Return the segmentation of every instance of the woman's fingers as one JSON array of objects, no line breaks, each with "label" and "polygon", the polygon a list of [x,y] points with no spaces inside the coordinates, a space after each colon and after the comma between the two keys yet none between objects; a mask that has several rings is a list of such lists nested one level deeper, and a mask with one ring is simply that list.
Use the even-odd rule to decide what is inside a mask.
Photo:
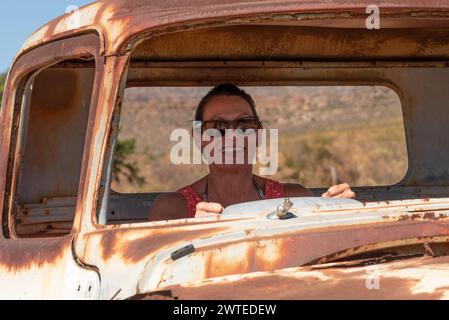
[{"label": "woman's fingers", "polygon": [[335,185],[329,188],[327,192],[322,195],[322,197],[329,198],[347,198],[354,199],[356,195],[355,194],[351,189],[348,183],[342,183],[344,184]]},{"label": "woman's fingers", "polygon": [[350,188],[349,184],[345,183],[342,184],[336,185],[335,185],[329,188],[327,192],[328,197],[333,197],[338,195],[344,192],[345,190],[350,189]]},{"label": "woman's fingers", "polygon": [[333,197],[334,198],[342,198],[353,199],[355,198],[355,194],[352,190],[348,189],[343,192]]},{"label": "woman's fingers", "polygon": [[197,204],[195,217],[205,217],[210,216],[217,215],[222,213],[224,209],[222,205],[217,203],[205,202],[201,202]]},{"label": "woman's fingers", "polygon": [[206,202],[201,202],[197,204],[196,209],[198,210],[210,212],[215,213],[221,213],[224,209],[222,205],[218,203]]}]

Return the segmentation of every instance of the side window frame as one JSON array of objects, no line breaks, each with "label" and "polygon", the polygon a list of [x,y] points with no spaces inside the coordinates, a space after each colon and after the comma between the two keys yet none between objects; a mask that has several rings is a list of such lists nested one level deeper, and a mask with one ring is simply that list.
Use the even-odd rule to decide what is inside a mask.
[{"label": "side window frame", "polygon": [[18,238],[15,231],[14,202],[16,197],[18,178],[20,170],[20,156],[19,151],[24,132],[20,132],[20,123],[27,112],[27,108],[23,108],[23,100],[25,96],[27,84],[39,72],[63,61],[86,56],[92,56],[95,61],[95,76],[90,105],[86,135],[83,150],[83,159],[80,176],[74,220],[70,234],[74,234],[79,230],[80,201],[87,169],[86,154],[90,149],[93,122],[98,102],[98,94],[102,81],[104,67],[104,57],[100,55],[101,49],[101,42],[98,34],[86,34],[52,42],[25,53],[17,59],[10,71],[6,85],[0,120],[3,129],[0,135],[0,190],[4,191],[0,193],[0,220],[2,228],[0,239],[5,238],[14,239]]}]

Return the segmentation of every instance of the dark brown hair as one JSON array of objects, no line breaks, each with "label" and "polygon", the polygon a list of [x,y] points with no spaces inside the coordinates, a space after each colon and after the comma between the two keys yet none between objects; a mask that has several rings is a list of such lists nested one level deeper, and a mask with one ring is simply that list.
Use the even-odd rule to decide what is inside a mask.
[{"label": "dark brown hair", "polygon": [[208,92],[208,94],[202,98],[196,110],[195,121],[202,121],[204,110],[206,106],[212,98],[219,96],[237,96],[242,98],[247,101],[250,106],[254,116],[258,117],[256,110],[255,102],[250,95],[243,90],[239,88],[235,85],[230,83],[225,83],[217,86]]}]

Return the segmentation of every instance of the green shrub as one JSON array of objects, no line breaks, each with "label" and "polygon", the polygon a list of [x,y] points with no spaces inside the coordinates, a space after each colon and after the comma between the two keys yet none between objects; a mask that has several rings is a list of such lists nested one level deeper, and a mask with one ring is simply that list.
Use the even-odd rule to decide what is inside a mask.
[{"label": "green shrub", "polygon": [[3,94],[6,78],[6,73],[2,73],[1,75],[0,73],[0,105],[1,105]]},{"label": "green shrub", "polygon": [[136,147],[136,143],[135,139],[126,140],[118,141],[116,149],[114,165],[113,177],[116,182],[120,183],[122,178],[126,179],[128,183],[137,185],[142,186],[146,183],[145,179],[140,176],[139,169],[137,163],[132,161],[129,159],[135,152]]}]

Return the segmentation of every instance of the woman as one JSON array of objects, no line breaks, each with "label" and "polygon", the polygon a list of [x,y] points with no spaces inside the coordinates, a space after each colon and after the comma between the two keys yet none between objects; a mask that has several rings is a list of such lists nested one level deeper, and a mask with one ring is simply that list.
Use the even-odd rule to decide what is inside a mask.
[{"label": "woman", "polygon": [[[221,164],[213,163],[209,165],[209,174],[191,185],[183,188],[174,193],[161,195],[155,201],[150,211],[149,220],[154,221],[208,216],[221,214],[225,207],[238,203],[266,199],[312,196],[311,192],[305,187],[299,184],[281,183],[254,175],[252,164],[247,161],[242,164]],[[196,110],[195,121],[202,121],[202,129],[218,129],[227,138],[222,129],[230,129],[232,123],[233,129],[263,129],[258,117],[253,99],[244,91],[232,84],[222,84],[211,90],[200,102]],[[346,183],[330,187],[321,197],[355,198],[355,194]],[[223,147],[221,151],[224,155],[230,152],[234,159],[238,151],[234,148],[230,150]],[[212,137],[211,141],[201,141],[201,151],[209,144],[214,142]],[[245,160],[248,152],[245,144]]]}]

